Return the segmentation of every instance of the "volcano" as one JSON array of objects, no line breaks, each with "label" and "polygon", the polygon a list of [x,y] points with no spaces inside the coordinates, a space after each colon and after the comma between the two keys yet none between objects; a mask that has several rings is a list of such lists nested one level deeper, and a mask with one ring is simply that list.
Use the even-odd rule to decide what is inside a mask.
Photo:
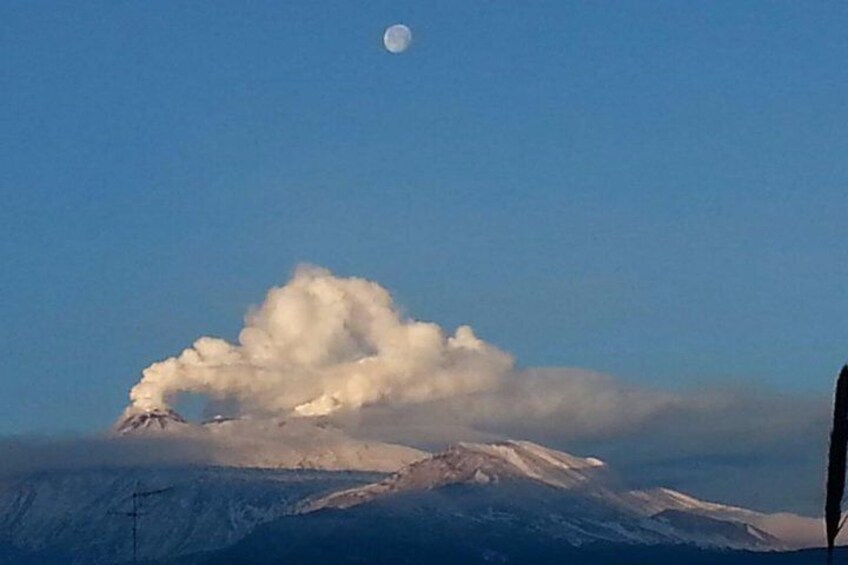
[{"label": "volcano", "polygon": [[764,514],[742,508],[702,501],[671,489],[630,490],[607,464],[595,458],[577,456],[525,441],[506,440],[493,443],[459,443],[432,455],[408,447],[354,439],[336,427],[304,417],[286,421],[241,419],[203,425],[187,422],[172,411],[152,411],[121,420],[117,442],[141,433],[146,440],[201,437],[217,452],[212,465],[76,469],[33,474],[0,483],[0,527],[16,551],[47,551],[63,556],[34,562],[88,564],[127,562],[130,548],[126,523],[117,519],[138,487],[163,493],[143,501],[138,554],[151,563],[212,563],[351,562],[421,563],[447,554],[445,563],[520,562],[563,562],[561,555],[571,555],[574,563],[587,563],[585,550],[636,551],[662,547],[661,553],[686,548],[717,563],[732,550],[767,552],[816,545],[822,534],[819,520],[786,514]]},{"label": "volcano", "polygon": [[172,409],[162,408],[128,413],[115,424],[114,429],[118,440],[140,438],[154,441],[160,437],[203,446],[207,463],[230,467],[277,469],[303,469],[333,471],[354,471],[393,472],[415,461],[425,458],[429,453],[407,446],[356,438],[321,417],[261,418],[227,418],[219,417],[199,423],[188,421]]},{"label": "volcano", "polygon": [[148,410],[131,412],[126,414],[115,426],[115,430],[119,435],[123,435],[151,430],[159,432],[169,430],[178,429],[187,425],[187,421],[174,410],[166,408],[159,408]]}]

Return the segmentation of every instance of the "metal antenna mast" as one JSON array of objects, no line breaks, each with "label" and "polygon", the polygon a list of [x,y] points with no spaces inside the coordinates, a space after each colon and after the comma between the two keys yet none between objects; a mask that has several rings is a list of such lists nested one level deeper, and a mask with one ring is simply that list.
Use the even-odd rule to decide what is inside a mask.
[{"label": "metal antenna mast", "polygon": [[139,505],[140,501],[146,498],[162,494],[171,491],[175,487],[170,487],[162,489],[143,491],[140,490],[140,482],[136,481],[135,487],[131,496],[132,504],[132,508],[131,512],[123,513],[116,513],[124,516],[132,518],[132,532],[133,564],[137,564],[138,555],[138,517],[142,515],[139,511]]}]

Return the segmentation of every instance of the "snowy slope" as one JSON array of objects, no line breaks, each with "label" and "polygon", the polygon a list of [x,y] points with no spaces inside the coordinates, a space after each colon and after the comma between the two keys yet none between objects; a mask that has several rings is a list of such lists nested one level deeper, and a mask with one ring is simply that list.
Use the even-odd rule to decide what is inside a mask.
[{"label": "snowy slope", "polygon": [[[593,458],[581,458],[528,442],[506,441],[494,444],[460,444],[410,465],[376,483],[332,494],[310,503],[304,510],[313,511],[330,508],[345,509],[409,492],[430,491],[452,485],[484,485],[501,482],[530,481],[551,487],[570,497],[579,496],[585,503],[601,508],[611,516],[611,523],[622,525],[621,540],[603,536],[605,541],[617,541],[693,543],[697,545],[757,549],[780,549],[790,547],[812,547],[820,544],[820,521],[790,514],[763,514],[740,508],[701,501],[687,495],[667,489],[635,491],[620,488],[603,462]],[[642,540],[631,535],[642,529]],[[581,542],[592,541],[593,535],[587,535]]]},{"label": "snowy slope", "polygon": [[127,414],[115,427],[118,440],[125,437],[165,437],[199,442],[208,448],[211,462],[217,465],[237,467],[372,471],[390,472],[427,456],[426,452],[400,445],[356,439],[319,418],[259,419],[229,419],[217,418],[202,424],[188,423],[173,410],[151,410]]},{"label": "snowy slope", "polygon": [[[699,547],[768,550],[820,544],[819,522],[787,514],[767,515],[740,508],[701,501],[668,489],[634,491],[622,488],[607,465],[597,459],[578,457],[527,442],[507,441],[491,444],[462,443],[425,458],[413,449],[354,441],[337,429],[301,419],[286,422],[218,421],[203,426],[176,421],[166,414],[161,426],[158,416],[138,421],[129,434],[204,434],[220,446],[233,441],[240,449],[220,452],[234,458],[234,467],[195,467],[96,469],[32,474],[0,482],[0,543],[26,551],[71,552],[80,565],[121,562],[131,555],[130,497],[134,489],[169,491],[144,499],[139,520],[140,555],[146,558],[172,558],[234,545],[264,524],[280,524],[274,535],[335,537],[334,528],[375,529],[388,541],[414,527],[415,544],[439,544],[435,532],[460,532],[468,536],[515,536],[526,544],[552,548],[620,544],[647,546],[685,544]],[[416,456],[392,474],[315,470],[306,467],[396,468],[406,453]],[[244,469],[246,461],[289,466],[300,470]],[[262,548],[261,536],[246,544]]]},{"label": "snowy slope", "polygon": [[416,490],[428,490],[451,484],[464,483],[486,484],[510,478],[530,479],[561,488],[568,488],[581,484],[590,484],[592,477],[605,471],[605,465],[595,458],[584,459],[541,447],[533,443],[511,441],[492,444],[460,443],[444,451],[405,467],[381,482],[350,491],[332,494],[325,499],[314,502],[310,509],[318,509],[326,507],[346,508],[370,501],[382,496]]},{"label": "snowy slope", "polygon": [[306,499],[374,480],[375,474],[313,471],[288,471],[180,467],[165,469],[108,469],[43,473],[0,483],[0,541],[27,551],[60,551],[77,555],[76,563],[84,564],[125,562],[131,559],[132,521],[126,514],[131,511],[131,496],[134,491],[169,489],[161,494],[145,498],[140,505],[139,530],[139,556],[145,558],[172,557],[224,547],[236,542],[258,525],[292,512]]},{"label": "snowy slope", "polygon": [[667,488],[658,488],[645,491],[630,491],[627,497],[636,501],[634,506],[646,514],[655,514],[665,511],[681,511],[722,520],[729,520],[749,524],[778,538],[785,545],[792,548],[820,547],[823,542],[822,536],[823,529],[822,520],[789,513],[762,513],[743,508],[703,501],[682,493]]}]

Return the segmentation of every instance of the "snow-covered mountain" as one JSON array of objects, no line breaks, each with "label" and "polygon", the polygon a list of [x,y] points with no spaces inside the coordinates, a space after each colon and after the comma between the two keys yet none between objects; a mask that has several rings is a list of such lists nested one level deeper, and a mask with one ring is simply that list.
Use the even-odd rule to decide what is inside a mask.
[{"label": "snow-covered mountain", "polygon": [[[453,485],[488,485],[501,483],[504,490],[518,483],[544,485],[552,497],[579,498],[582,503],[607,516],[607,525],[614,525],[611,531],[590,533],[578,527],[573,528],[573,543],[600,541],[650,543],[690,543],[703,546],[755,549],[778,549],[814,546],[820,543],[820,521],[791,514],[764,514],[741,508],[702,501],[670,489],[630,490],[623,488],[603,462],[595,458],[581,458],[525,441],[506,441],[493,444],[460,444],[409,465],[379,482],[332,494],[310,503],[305,510],[346,509],[378,501],[386,501],[404,494],[437,490]],[[556,523],[582,521],[586,514],[568,515],[564,513],[553,516]]]},{"label": "snow-covered mountain", "polygon": [[[408,448],[351,439],[341,431],[317,420],[299,419],[278,423],[243,420],[216,421],[201,425],[187,423],[169,414],[155,414],[133,420],[123,433],[213,438],[233,458],[233,466],[212,467],[122,468],[43,472],[0,481],[0,544],[14,549],[70,556],[64,561],[81,565],[122,562],[131,556],[131,493],[165,490],[142,500],[138,525],[140,555],[146,559],[169,559],[194,555],[200,563],[210,550],[223,549],[222,562],[230,558],[252,563],[259,558],[244,560],[239,552],[273,555],[267,547],[288,551],[279,540],[337,539],[339,531],[378,535],[390,546],[398,539],[422,547],[438,546],[441,535],[477,555],[486,554],[488,545],[512,538],[530,550],[536,545],[552,550],[613,544],[768,550],[819,544],[819,521],[792,515],[767,515],[740,508],[705,502],[668,489],[633,491],[622,486],[608,466],[597,459],[579,457],[520,440],[488,444],[460,443],[431,456]],[[393,469],[393,473],[340,471],[343,467]],[[247,460],[286,469],[245,469]]]},{"label": "snow-covered mountain", "polygon": [[407,446],[355,439],[339,428],[320,418],[254,419],[249,418],[231,419],[219,417],[200,424],[189,423],[173,410],[158,409],[128,413],[114,426],[118,438],[151,438],[162,437],[199,443],[207,447],[209,462],[217,465],[235,467],[367,471],[390,472],[427,456],[427,453]]},{"label": "snow-covered mountain", "polygon": [[452,484],[470,483],[487,484],[509,479],[522,479],[536,481],[558,488],[567,489],[583,484],[593,483],[592,479],[606,470],[603,462],[594,458],[580,458],[565,453],[547,449],[529,442],[510,441],[493,444],[460,443],[444,451],[407,466],[380,482],[356,489],[332,494],[324,499],[313,502],[309,509],[334,508],[342,509],[369,502],[378,498],[409,491],[430,490]]},{"label": "snow-covered mountain", "polygon": [[[144,559],[163,559],[226,547],[240,540],[258,525],[294,512],[305,500],[378,479],[378,474],[300,470],[272,470],[195,467],[163,468],[96,469],[46,472],[0,482],[0,541],[25,551],[41,551],[66,555],[67,562],[79,564],[108,564],[130,562],[132,555],[132,518],[126,514],[132,511],[132,493],[164,490],[139,502],[138,532],[139,556]],[[49,562],[57,565],[63,562],[55,558]]]},{"label": "snow-covered mountain", "polygon": [[115,426],[115,431],[120,435],[136,434],[151,430],[157,432],[187,430],[189,425],[185,419],[172,409],[162,408],[142,411],[134,411],[126,414]]}]

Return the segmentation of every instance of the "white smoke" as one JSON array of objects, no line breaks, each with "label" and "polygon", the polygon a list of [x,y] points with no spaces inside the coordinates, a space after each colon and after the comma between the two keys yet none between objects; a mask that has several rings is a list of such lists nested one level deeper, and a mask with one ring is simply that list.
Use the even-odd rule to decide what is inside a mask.
[{"label": "white smoke", "polygon": [[195,393],[219,400],[236,400],[245,413],[311,416],[355,410],[367,405],[385,404],[394,406],[421,403],[499,388],[514,366],[511,356],[477,338],[469,326],[460,326],[452,336],[447,336],[438,325],[405,319],[396,309],[388,292],[376,283],[358,278],[340,278],[323,269],[304,265],[285,286],[271,289],[261,307],[249,313],[236,345],[218,338],[202,337],[178,356],[158,362],[145,369],[141,380],[132,390],[130,411],[165,408],[182,393]]},{"label": "white smoke", "polygon": [[386,405],[366,407],[343,424],[367,436],[395,442],[428,446],[457,441],[489,441],[506,437],[518,437],[544,443],[607,438],[633,434],[662,418],[694,409],[693,399],[681,394],[630,386],[610,376],[577,368],[532,368],[513,371],[508,378],[489,389],[414,405],[396,406]]},{"label": "white smoke", "polygon": [[[332,443],[318,442],[318,450],[330,456],[365,441],[391,442],[435,450],[455,441],[492,441],[505,437],[527,439],[564,449],[587,447],[649,487],[671,483],[706,497],[743,502],[775,510],[779,501],[813,514],[818,511],[817,491],[805,477],[820,475],[819,460],[827,428],[828,399],[778,395],[764,388],[658,391],[583,369],[516,369],[510,355],[476,338],[469,327],[460,327],[450,336],[435,324],[409,320],[400,314],[387,291],[376,283],[356,278],[340,278],[316,267],[301,267],[284,287],[270,289],[264,303],[248,314],[236,344],[205,336],[178,356],[149,366],[133,390],[126,416],[170,406],[184,393],[206,396],[214,406],[237,406],[244,417],[229,435],[227,424],[191,428],[203,442],[196,446],[189,441],[185,449],[202,456],[202,461],[268,463],[262,458],[301,453],[299,441],[314,442],[313,434],[293,441],[292,425],[321,426],[327,422],[292,421],[292,416],[332,415]],[[763,488],[747,495],[736,487],[756,479]]]}]

